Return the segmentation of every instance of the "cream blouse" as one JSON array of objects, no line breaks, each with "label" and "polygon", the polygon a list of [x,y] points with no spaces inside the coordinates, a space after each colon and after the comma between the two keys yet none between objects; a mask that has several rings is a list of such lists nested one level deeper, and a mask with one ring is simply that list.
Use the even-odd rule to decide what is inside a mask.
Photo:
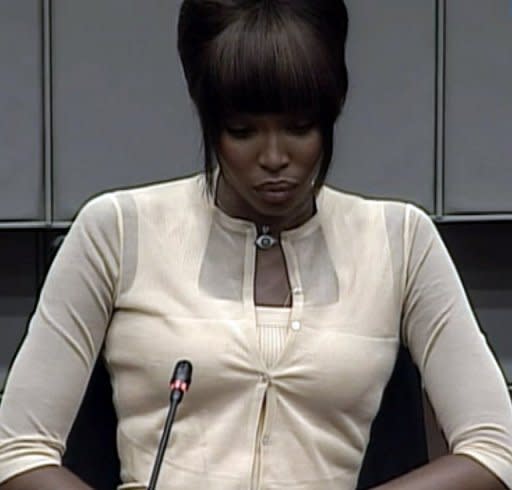
[{"label": "cream blouse", "polygon": [[283,349],[288,337],[290,326],[290,308],[269,307],[255,306],[258,340],[258,344],[264,365],[268,368],[275,365]]},{"label": "cream blouse", "polygon": [[512,487],[512,409],[504,379],[477,324],[454,267],[430,218],[413,204],[365,199],[323,187],[317,199],[317,214],[303,225],[283,233],[281,238],[293,297],[286,336],[263,346],[253,299],[256,229],[252,223],[226,216],[204,195],[202,175],[186,179],[103,195],[90,201],[79,213],[49,272],[25,340],[10,373],[0,411],[0,482],[39,466],[60,464],[67,437],[97,355],[104,355],[111,375],[118,422],[117,438],[123,488],[142,489],[148,482],[168,404],[167,381],[176,361],[185,358],[194,364],[194,380],[179,410],[159,480],[160,490],[352,490],[355,486],[371,429],[401,341],[409,348],[453,453],[471,456]]}]

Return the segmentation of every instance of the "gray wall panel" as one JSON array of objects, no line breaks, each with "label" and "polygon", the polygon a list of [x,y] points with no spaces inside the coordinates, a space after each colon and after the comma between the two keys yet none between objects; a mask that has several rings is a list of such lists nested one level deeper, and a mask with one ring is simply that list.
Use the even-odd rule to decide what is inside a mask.
[{"label": "gray wall panel", "polygon": [[[175,48],[175,25],[180,2],[156,1],[141,2],[116,0],[83,2],[56,0],[54,4],[54,144],[55,220],[69,219],[84,198],[103,189],[168,178],[197,170],[201,161],[199,132],[185,88]],[[388,1],[385,6],[366,0],[348,1],[351,19],[351,32],[348,46],[351,86],[344,117],[338,125],[335,161],[329,181],[334,185],[358,192],[410,199],[433,211],[434,174],[435,2]]]},{"label": "gray wall panel", "polygon": [[26,329],[28,319],[34,307],[37,287],[36,263],[37,253],[36,232],[20,231],[14,232],[0,231],[0,284],[0,386],[2,386],[7,369],[17,349]]},{"label": "gray wall panel", "polygon": [[446,25],[446,130],[445,209],[446,213],[512,212],[512,8],[509,0],[447,0]]},{"label": "gray wall panel", "polygon": [[434,207],[435,101],[436,48],[435,35],[436,10],[434,1],[388,0],[384,2],[369,0],[347,0],[350,23],[347,50],[350,84],[347,102],[336,132],[337,140],[335,160],[329,182],[345,189],[372,195],[396,197],[414,201],[432,212]]},{"label": "gray wall panel", "polygon": [[42,133],[42,29],[41,2],[37,0],[1,0],[0,5],[0,189],[0,220],[36,220],[44,218],[43,178]]},{"label": "gray wall panel", "polygon": [[176,41],[176,25],[179,2],[166,0],[87,0],[54,0],[53,5],[54,113],[54,218],[58,220],[69,219],[87,197],[102,190],[169,178],[193,172],[201,168],[201,152],[199,132],[177,56]]}]

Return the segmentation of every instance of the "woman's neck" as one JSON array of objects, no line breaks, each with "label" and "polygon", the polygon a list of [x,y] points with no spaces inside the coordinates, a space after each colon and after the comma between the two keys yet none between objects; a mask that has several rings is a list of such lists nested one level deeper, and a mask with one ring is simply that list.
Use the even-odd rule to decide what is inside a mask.
[{"label": "woman's neck", "polygon": [[277,235],[282,231],[294,228],[300,226],[312,217],[316,212],[315,196],[314,192],[302,202],[288,213],[284,214],[267,215],[261,214],[250,206],[248,202],[237,192],[228,185],[220,175],[217,182],[215,194],[215,203],[218,208],[228,215],[234,218],[241,219],[253,222],[260,232],[263,227],[268,227],[272,234]]}]

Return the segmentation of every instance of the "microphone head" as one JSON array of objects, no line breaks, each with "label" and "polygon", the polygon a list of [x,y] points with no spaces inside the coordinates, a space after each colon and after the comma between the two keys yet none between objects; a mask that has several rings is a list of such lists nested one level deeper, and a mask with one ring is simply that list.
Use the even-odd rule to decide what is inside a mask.
[{"label": "microphone head", "polygon": [[180,360],[176,365],[171,379],[170,384],[171,389],[177,389],[183,392],[187,391],[191,383],[192,371],[192,364],[187,360]]}]

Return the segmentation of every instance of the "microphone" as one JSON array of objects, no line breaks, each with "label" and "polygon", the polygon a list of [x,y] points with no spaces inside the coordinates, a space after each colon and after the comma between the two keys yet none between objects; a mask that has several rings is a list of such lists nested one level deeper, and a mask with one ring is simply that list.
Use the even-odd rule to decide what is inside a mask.
[{"label": "microphone", "polygon": [[188,391],[191,382],[192,370],[192,366],[190,362],[185,360],[182,360],[177,363],[172,377],[170,383],[171,393],[170,397],[170,401],[176,400],[176,403],[180,403],[182,399],[185,392]]},{"label": "microphone", "polygon": [[176,365],[170,383],[171,392],[170,395],[170,404],[163,432],[160,441],[148,488],[147,490],[155,490],[163,458],[174,420],[178,404],[182,401],[184,393],[187,391],[191,383],[192,370],[192,366],[190,362],[186,360],[181,360]]}]

